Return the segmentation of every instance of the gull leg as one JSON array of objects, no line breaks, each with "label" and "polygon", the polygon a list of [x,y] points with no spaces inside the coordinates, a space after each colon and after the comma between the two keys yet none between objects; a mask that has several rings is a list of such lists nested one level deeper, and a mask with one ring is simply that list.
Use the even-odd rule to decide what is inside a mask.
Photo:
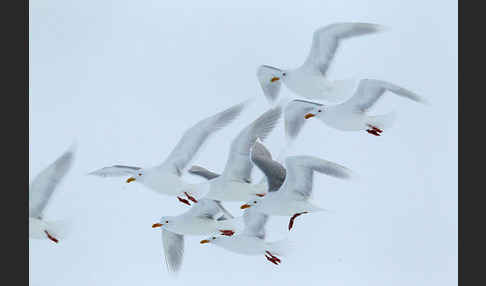
[{"label": "gull leg", "polygon": [[58,239],[57,239],[49,234],[49,232],[45,231],[44,231],[48,238],[53,241],[53,242],[58,243]]},{"label": "gull leg", "polygon": [[268,256],[265,254],[266,259],[276,265],[278,265],[278,261],[277,263],[273,258]]},{"label": "gull leg", "polygon": [[191,196],[186,192],[184,192],[184,193],[188,199],[195,203],[199,202],[195,199],[195,198]]},{"label": "gull leg", "polygon": [[187,206],[191,206],[191,205],[188,200],[178,197],[177,198],[178,200],[183,203],[189,205]]},{"label": "gull leg", "polygon": [[276,265],[280,265],[278,264],[282,261],[280,259],[273,255],[268,251],[266,251],[265,255],[266,259]]},{"label": "gull leg", "polygon": [[377,136],[381,136],[381,133],[384,131],[376,127],[369,124],[366,125],[372,129],[366,129],[367,132],[373,135]]},{"label": "gull leg", "polygon": [[218,230],[220,231],[222,235],[228,236],[232,236],[235,232],[232,230]]},{"label": "gull leg", "polygon": [[265,251],[266,253],[267,254],[274,259],[279,263],[282,261],[277,257],[273,255],[273,254],[268,251]]},{"label": "gull leg", "polygon": [[296,218],[301,215],[304,214],[309,213],[307,212],[301,212],[303,213],[298,213],[293,215],[290,220],[289,222],[289,226],[288,227],[289,231],[291,230],[294,224],[294,222],[295,218]]}]

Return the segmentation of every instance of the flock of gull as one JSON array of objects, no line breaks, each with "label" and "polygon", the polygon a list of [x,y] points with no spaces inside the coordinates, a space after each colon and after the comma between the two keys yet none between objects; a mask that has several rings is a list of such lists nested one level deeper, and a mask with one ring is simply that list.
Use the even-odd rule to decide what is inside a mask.
[{"label": "flock of gull", "polygon": [[[191,162],[200,148],[213,134],[232,123],[248,105],[248,100],[202,120],[187,130],[163,163],[152,167],[143,167],[116,165],[96,170],[88,174],[103,177],[126,177],[126,183],[137,182],[158,193],[174,197],[175,201],[191,206],[189,210],[177,216],[164,216],[151,227],[161,229],[165,262],[170,272],[178,272],[182,264],[184,249],[184,236],[208,236],[199,243],[209,243],[233,252],[245,255],[261,255],[277,266],[289,245],[286,239],[274,242],[265,241],[265,226],[270,216],[289,216],[288,230],[293,229],[294,221],[298,216],[324,210],[309,201],[312,193],[314,172],[344,180],[353,178],[354,174],[350,169],[335,163],[311,156],[289,156],[283,159],[284,164],[274,159],[263,143],[283,115],[285,135],[292,140],[296,139],[306,121],[314,117],[319,119],[328,126],[342,131],[362,131],[377,137],[394,122],[394,112],[371,117],[366,113],[387,91],[420,103],[425,103],[424,99],[404,88],[384,81],[372,79],[330,81],[326,79],[326,73],[342,40],[381,31],[381,26],[368,23],[335,23],[316,30],[313,35],[311,50],[305,62],[299,68],[285,70],[263,64],[257,71],[257,78],[271,107],[243,129],[232,141],[224,170],[219,174],[200,166],[191,166]],[[72,165],[75,150],[72,146],[57,160],[35,177],[29,188],[29,238],[48,239],[58,244],[62,236],[64,226],[59,222],[45,220],[43,213],[55,189]],[[292,99],[284,104],[277,102],[282,83],[292,92],[310,100]],[[236,218],[222,206],[223,202],[241,202],[242,216]],[[184,181],[181,176],[186,172],[206,179],[203,183],[192,184]],[[254,184],[251,177],[254,165],[262,172],[265,178]],[[326,101],[332,104],[326,105],[313,100]],[[238,219],[243,221],[243,227],[238,227]]]}]

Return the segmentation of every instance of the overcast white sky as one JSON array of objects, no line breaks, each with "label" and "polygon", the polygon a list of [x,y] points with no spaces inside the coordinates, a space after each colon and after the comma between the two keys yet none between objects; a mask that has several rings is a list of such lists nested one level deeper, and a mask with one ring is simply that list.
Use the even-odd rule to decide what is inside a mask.
[{"label": "overcast white sky", "polygon": [[[77,157],[73,168],[57,192],[47,213],[49,219],[70,219],[73,224],[70,237],[56,245],[46,240],[30,240],[30,285],[188,285],[192,282],[207,285],[280,285],[300,283],[308,285],[457,285],[457,1],[384,0],[380,1],[252,1],[233,3],[229,1],[181,1],[176,5],[167,1],[31,0],[30,5],[30,179],[61,154],[75,139],[78,144]],[[309,50],[312,32],[317,28],[338,21],[376,22],[390,28],[388,32],[346,41],[338,52],[329,75],[333,80],[353,76],[383,79],[408,88],[427,98],[432,104],[429,108],[391,95],[380,102],[376,112],[398,111],[397,124],[378,138],[363,132],[343,132],[331,129],[316,120],[309,121],[295,144],[292,154],[312,155],[345,165],[361,175],[360,182],[350,183],[321,176],[315,176],[315,203],[334,212],[305,215],[297,219],[290,237],[297,244],[292,254],[277,267],[267,262],[263,256],[241,256],[213,246],[199,244],[201,237],[187,237],[185,259],[178,279],[169,276],[163,264],[160,232],[150,226],[163,215],[176,215],[188,209],[173,198],[159,195],[137,184],[125,184],[123,179],[104,179],[84,175],[89,171],[115,163],[148,166],[159,164],[171,150],[184,131],[199,120],[250,97],[257,97],[255,103],[233,124],[212,138],[196,162],[218,172],[223,168],[231,139],[247,124],[268,108],[255,76],[257,66],[262,63],[290,69],[302,63]],[[268,240],[276,240],[288,235],[286,218],[272,218],[268,226]],[[281,123],[266,144],[275,155],[282,149],[283,127]],[[239,204],[226,204],[235,215],[240,215]],[[284,87],[283,96],[293,96]],[[191,182],[199,179],[187,176]]]}]

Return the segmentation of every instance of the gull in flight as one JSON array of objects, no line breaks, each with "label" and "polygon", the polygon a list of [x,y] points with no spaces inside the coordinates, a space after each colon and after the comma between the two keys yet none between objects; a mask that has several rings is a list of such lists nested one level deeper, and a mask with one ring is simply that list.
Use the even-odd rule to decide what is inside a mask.
[{"label": "gull in flight", "polygon": [[346,101],[340,104],[329,106],[314,102],[302,100],[293,100],[286,106],[285,113],[285,129],[286,135],[293,140],[298,135],[306,120],[313,117],[318,118],[329,126],[344,131],[356,131],[363,130],[375,136],[380,136],[384,129],[390,127],[394,121],[395,117],[394,112],[382,115],[372,116],[367,115],[367,111],[388,91],[405,98],[421,103],[426,103],[426,101],[413,92],[394,84],[379,80],[369,79],[362,79],[359,83],[358,87],[352,97]]},{"label": "gull in flight", "polygon": [[356,79],[350,79],[334,81],[330,81],[326,79],[327,73],[341,40],[358,36],[376,33],[384,29],[380,26],[375,24],[365,23],[335,23],[320,28],[314,32],[310,51],[303,65],[298,68],[289,70],[284,70],[274,67],[266,65],[260,66],[257,70],[257,77],[266,97],[269,102],[274,102],[278,97],[280,90],[282,80],[291,91],[299,95],[310,99],[325,100],[333,102],[340,101],[344,98],[348,98],[356,87]]},{"label": "gull in flight", "polygon": [[161,228],[163,249],[164,249],[164,257],[168,271],[174,273],[178,272],[182,264],[184,249],[184,235],[209,235],[218,233],[222,235],[229,236],[233,235],[236,230],[233,216],[217,201],[201,199],[196,203],[186,212],[178,216],[165,216],[161,218],[159,222],[153,224],[152,228]]},{"label": "gull in flight", "polygon": [[39,239],[49,239],[57,244],[63,232],[64,223],[57,221],[46,221],[44,218],[44,212],[55,190],[70,169],[74,158],[74,146],[72,146],[54,162],[35,177],[29,187],[29,237]]},{"label": "gull in flight", "polygon": [[217,114],[200,121],[192,127],[186,131],[175,147],[163,163],[157,166],[149,168],[145,168],[130,166],[116,165],[109,167],[105,167],[88,174],[104,177],[112,177],[129,176],[125,183],[138,182],[151,189],[157,192],[171,196],[176,196],[180,202],[190,205],[189,200],[196,203],[198,194],[197,184],[189,184],[180,179],[184,169],[190,163],[205,142],[212,134],[226,126],[236,119],[240,114],[246,105],[248,101],[245,101]]},{"label": "gull in flight", "polygon": [[[288,241],[284,240],[270,243],[265,241],[265,226],[269,216],[260,212],[256,208],[246,209],[243,216],[245,227],[242,233],[231,237],[214,236],[201,241],[200,244],[212,243],[229,251],[246,255],[259,255],[263,254],[267,260],[277,265],[282,262],[278,256],[282,256],[289,247]],[[278,190],[284,182],[286,174],[286,169],[278,162],[273,160],[271,154],[258,139],[251,150],[251,160],[266,176],[268,192],[274,192]],[[190,173],[201,176],[209,180],[216,178],[220,175],[210,171],[203,167],[197,166],[193,166],[189,171]]]},{"label": "gull in flight", "polygon": [[245,226],[242,232],[233,236],[213,236],[200,241],[201,244],[210,243],[235,253],[246,255],[264,255],[267,260],[277,265],[282,261],[278,256],[282,256],[285,254],[285,250],[289,248],[289,244],[287,240],[283,240],[275,242],[265,242],[265,226],[269,216],[255,210],[248,209],[244,212],[243,217],[244,224]]},{"label": "gull in flight", "polygon": [[220,176],[213,178],[205,184],[209,185],[209,190],[204,197],[210,199],[222,201],[246,201],[255,196],[262,197],[267,193],[265,184],[251,184],[251,174],[253,167],[250,157],[250,152],[257,139],[264,140],[275,127],[282,113],[282,108],[278,106],[267,111],[240,132],[232,142],[227,162],[223,172]]},{"label": "gull in flight", "polygon": [[[322,211],[323,209],[309,202],[309,199],[312,193],[313,183],[313,175],[314,171],[325,174],[332,177],[343,179],[348,179],[353,176],[352,172],[347,168],[332,162],[309,156],[292,156],[286,158],[285,162],[286,168],[286,173],[284,182],[278,190],[271,191],[263,198],[256,197],[247,203],[241,206],[241,209],[253,208],[258,211],[268,215],[281,216],[291,216],[288,227],[290,231],[293,226],[295,218],[301,215],[313,212]],[[282,169],[278,162],[271,160],[266,164],[261,164],[257,165],[267,177],[267,181],[274,180],[275,176],[273,175],[277,169]]]},{"label": "gull in flight", "polygon": [[[258,139],[253,146],[251,150],[251,160],[265,175],[265,176],[260,184],[262,184],[261,188],[267,188],[269,192],[276,191],[280,188],[283,183],[285,179],[286,173],[286,169],[278,161],[274,161],[271,154],[265,146]],[[205,168],[200,166],[194,165],[188,171],[190,174],[197,175],[208,180],[211,180],[220,176],[220,175]],[[258,193],[257,196],[262,197]]]}]

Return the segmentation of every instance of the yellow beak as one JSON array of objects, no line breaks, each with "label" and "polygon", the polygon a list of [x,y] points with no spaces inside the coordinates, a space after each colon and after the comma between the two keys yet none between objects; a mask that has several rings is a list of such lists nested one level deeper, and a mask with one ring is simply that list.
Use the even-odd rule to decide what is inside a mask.
[{"label": "yellow beak", "polygon": [[206,239],[205,240],[201,240],[200,243],[203,244],[211,242],[210,241]]},{"label": "yellow beak", "polygon": [[126,182],[127,183],[129,183],[136,180],[135,178],[131,177],[127,179]]},{"label": "yellow beak", "polygon": [[251,207],[250,205],[246,204],[243,205],[239,208],[241,209],[245,209]]},{"label": "yellow beak", "polygon": [[281,78],[277,77],[274,77],[269,81],[273,82],[277,81]]},{"label": "yellow beak", "polygon": [[303,117],[306,119],[308,119],[315,116],[315,114],[309,113],[308,113]]},{"label": "yellow beak", "polygon": [[162,226],[163,224],[158,223],[154,223],[152,226],[152,228],[157,228]]}]

